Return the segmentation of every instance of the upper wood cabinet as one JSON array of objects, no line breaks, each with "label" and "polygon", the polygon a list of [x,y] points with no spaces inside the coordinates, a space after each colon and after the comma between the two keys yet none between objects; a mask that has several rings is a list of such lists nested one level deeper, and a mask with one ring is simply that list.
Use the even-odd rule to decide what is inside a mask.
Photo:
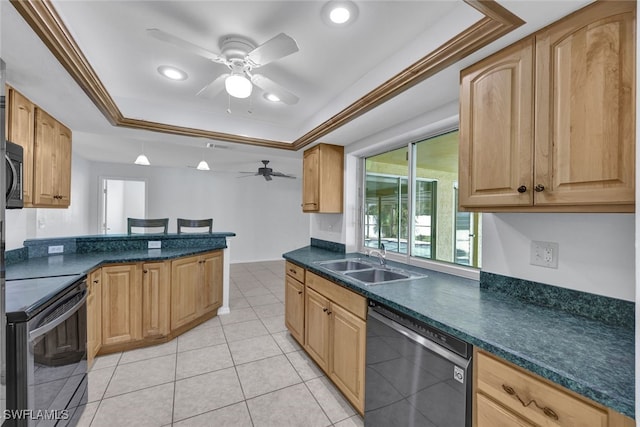
[{"label": "upper wood cabinet", "polygon": [[33,170],[35,127],[35,105],[28,99],[11,87],[7,87],[7,140],[22,146],[23,150],[23,202],[25,207],[31,206],[32,202],[33,180]]},{"label": "upper wood cabinet", "polygon": [[34,172],[33,205],[44,207],[66,207],[70,206],[71,176],[71,131],[41,109],[36,108],[36,115],[34,157]]},{"label": "upper wood cabinet", "polygon": [[630,212],[634,210],[635,174],[635,2],[596,2],[461,72],[459,200],[462,207],[472,210],[503,211],[519,211]]},{"label": "upper wood cabinet", "polygon": [[319,144],[303,152],[303,212],[328,213],[341,213],[343,209],[343,185],[344,163],[344,147],[326,144]]}]

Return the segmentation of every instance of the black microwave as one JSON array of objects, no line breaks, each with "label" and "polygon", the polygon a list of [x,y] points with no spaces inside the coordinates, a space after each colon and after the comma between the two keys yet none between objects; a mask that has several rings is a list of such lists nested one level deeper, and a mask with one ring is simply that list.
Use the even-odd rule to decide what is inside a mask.
[{"label": "black microwave", "polygon": [[6,209],[16,209],[23,208],[23,147],[7,140],[6,145],[5,159],[6,163]]}]

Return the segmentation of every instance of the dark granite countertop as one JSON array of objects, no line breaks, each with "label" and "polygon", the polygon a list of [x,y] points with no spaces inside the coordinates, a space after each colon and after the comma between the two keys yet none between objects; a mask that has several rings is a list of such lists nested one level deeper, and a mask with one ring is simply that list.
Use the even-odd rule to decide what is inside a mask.
[{"label": "dark granite countertop", "polygon": [[310,246],[283,254],[285,258],[317,274],[353,290],[366,297],[390,306],[503,358],[513,363],[630,417],[634,418],[635,356],[634,330],[618,326],[613,326],[560,310],[536,305],[502,294],[480,288],[478,281],[396,263],[389,261],[390,265],[427,273],[428,277],[395,283],[366,286],[362,283],[326,269],[316,263],[320,261],[359,257],[363,254],[343,254]]}]

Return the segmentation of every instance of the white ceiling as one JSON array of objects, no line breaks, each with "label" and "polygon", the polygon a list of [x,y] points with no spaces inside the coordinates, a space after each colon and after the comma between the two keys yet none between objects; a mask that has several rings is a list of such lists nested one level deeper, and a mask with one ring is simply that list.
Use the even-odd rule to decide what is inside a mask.
[{"label": "white ceiling", "polygon": [[[461,1],[355,1],[360,10],[356,21],[344,28],[325,25],[321,16],[323,1],[75,1],[53,0],[54,7],[99,78],[125,117],[213,131],[286,142],[293,141],[339,112],[480,19],[480,13]],[[1,55],[7,63],[7,81],[74,131],[74,152],[91,160],[130,163],[143,146],[154,165],[181,166],[194,164],[205,154],[217,169],[233,170],[240,164],[266,158],[301,158],[300,152],[221,142],[216,145],[230,148],[205,151],[205,139],[112,127],[9,3],[0,1],[1,23]],[[588,3],[584,1],[536,1],[521,0],[499,2],[527,23],[506,36],[324,137],[321,141],[345,145],[360,141],[457,100],[460,69]],[[231,99],[229,115],[229,97],[223,92],[211,99],[195,96],[201,88],[226,71],[226,67],[152,38],[146,34],[146,28],[158,28],[214,52],[220,52],[219,41],[224,35],[239,34],[261,44],[282,31],[293,37],[299,46],[298,52],[260,68],[259,72],[296,94],[301,100],[295,105],[275,104],[265,100],[260,90],[254,90],[250,100]],[[187,81],[173,82],[159,75],[155,69],[161,65],[173,65],[189,73]]]}]

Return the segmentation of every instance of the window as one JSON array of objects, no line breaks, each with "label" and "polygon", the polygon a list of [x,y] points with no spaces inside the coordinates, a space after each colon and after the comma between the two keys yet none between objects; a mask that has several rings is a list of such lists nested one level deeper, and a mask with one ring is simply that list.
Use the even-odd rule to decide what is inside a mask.
[{"label": "window", "polygon": [[458,163],[458,130],[418,142],[409,144],[405,147],[380,154],[365,159],[365,193],[363,233],[365,247],[381,248],[383,244],[387,251],[414,257],[476,267],[480,266],[479,252],[480,232],[480,213],[459,212],[457,195]]}]

